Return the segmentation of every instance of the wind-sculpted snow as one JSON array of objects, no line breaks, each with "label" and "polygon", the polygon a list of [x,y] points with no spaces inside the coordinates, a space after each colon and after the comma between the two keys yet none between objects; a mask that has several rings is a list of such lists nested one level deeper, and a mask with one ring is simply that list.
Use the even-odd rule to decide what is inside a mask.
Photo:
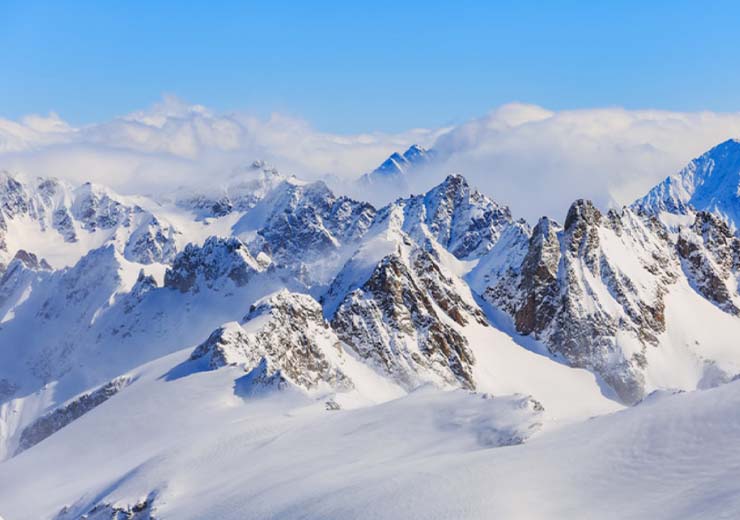
[{"label": "wind-sculpted snow", "polygon": [[13,261],[2,279],[0,310],[3,314],[0,327],[0,376],[13,391],[0,396],[0,457],[8,455],[12,443],[17,441],[20,430],[45,412],[75,395],[121,374],[120,367],[110,363],[106,370],[100,370],[109,354],[99,351],[100,336],[97,321],[101,315],[115,307],[115,297],[128,283],[124,266],[126,262],[115,250],[112,245],[93,251],[84,257],[73,267],[58,271],[52,271],[43,267],[41,262],[28,256]]},{"label": "wind-sculpted snow", "polygon": [[[234,257],[215,255],[221,259],[239,260],[209,271],[207,263],[196,270],[195,282],[198,289],[181,292],[178,288],[162,286],[163,270],[129,262],[111,245],[91,251],[73,267],[57,271],[37,267],[15,260],[2,278],[0,312],[0,380],[4,381],[0,404],[0,457],[5,457],[14,437],[32,421],[72,397],[97,386],[141,364],[196,343],[221,322],[242,318],[245,306],[279,287],[280,281],[266,276],[245,284],[234,273],[242,273],[243,259],[236,251]],[[215,248],[222,253],[229,247]]]},{"label": "wind-sculpted snow", "polygon": [[[124,391],[23,454],[0,466],[0,499],[4,514],[20,520],[44,518],[73,519],[94,510],[130,512],[144,504],[155,518],[291,518],[301,508],[301,493],[359,484],[360,488],[386,478],[376,473],[384,467],[392,473],[424,460],[442,460],[520,446],[541,432],[544,412],[538,401],[526,395],[494,396],[458,390],[443,393],[429,388],[376,406],[327,411],[323,403],[306,400],[288,392],[275,392],[250,400],[234,394],[228,381],[243,371],[233,366],[170,380],[161,378],[163,371],[183,357],[163,359],[135,373],[136,380]],[[29,502],[28,487],[18,488],[9,477],[24,479],[33,466],[38,470],[36,484],[50,491]],[[56,459],[56,469],[48,472],[40,468]],[[122,447],[106,454],[109,443]],[[276,501],[274,493],[285,496],[286,502]],[[314,510],[309,516],[326,516]]]},{"label": "wind-sculpted snow", "polygon": [[[285,402],[283,394],[247,401],[213,389],[222,387],[226,374],[220,370],[203,373],[201,379],[184,378],[168,382],[155,378],[167,363],[159,363],[122,393],[38,446],[0,465],[0,499],[5,517],[21,520],[52,518],[64,509],[68,520],[105,505],[127,511],[153,497],[148,505],[156,518],[276,519],[281,518],[486,518],[546,519],[567,518],[657,519],[734,518],[740,511],[737,450],[727,449],[737,442],[740,425],[740,382],[707,391],[656,394],[633,408],[548,431],[542,426],[544,412],[527,396],[493,397],[461,391],[421,391],[377,406],[328,412],[322,406]],[[157,395],[169,404],[165,413],[150,396]],[[131,449],[108,450],[108,446],[136,442]]]},{"label": "wind-sculpted snow", "polygon": [[[111,300],[124,283],[121,258],[111,245],[94,251],[84,257],[73,267],[58,271],[52,271],[17,260],[12,263],[2,280],[0,291],[3,295],[4,323],[0,331],[0,355],[3,360],[3,372],[10,377],[29,372],[41,381],[48,383],[60,377],[72,367],[70,353],[76,348],[79,336],[91,326],[100,312],[111,305]],[[21,343],[23,348],[13,347]]]}]

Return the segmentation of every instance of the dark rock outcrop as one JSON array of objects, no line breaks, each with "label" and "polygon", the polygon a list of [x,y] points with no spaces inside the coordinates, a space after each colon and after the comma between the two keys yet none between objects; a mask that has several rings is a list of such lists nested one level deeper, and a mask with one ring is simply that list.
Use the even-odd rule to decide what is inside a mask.
[{"label": "dark rock outcrop", "polygon": [[218,285],[228,280],[237,286],[243,286],[258,273],[262,271],[260,264],[252,257],[247,248],[240,240],[234,237],[224,238],[214,236],[207,239],[201,247],[189,243],[174,259],[171,267],[166,272],[164,282],[165,287],[176,289],[181,292],[198,291],[203,287],[217,289]]},{"label": "dark rock outcrop", "polygon": [[697,292],[726,312],[740,316],[740,310],[734,301],[737,297],[737,274],[740,267],[740,240],[723,220],[716,216],[706,212],[698,212],[692,225],[688,228],[681,229],[678,238],[676,248],[686,275]]},{"label": "dark rock outcrop", "polygon": [[28,449],[42,441],[117,394],[131,382],[130,378],[123,376],[109,382],[92,392],[81,395],[70,402],[39,418],[25,428],[21,433],[16,454]]},{"label": "dark rock outcrop", "polygon": [[250,377],[250,381],[270,385],[281,382],[289,382],[306,390],[313,390],[323,384],[335,389],[349,389],[353,384],[334,360],[342,358],[343,352],[338,339],[325,320],[320,305],[308,295],[296,294],[283,290],[260,301],[253,306],[241,324],[233,322],[221,326],[193,351],[190,360],[204,360],[210,370],[225,366],[236,365],[243,367]]},{"label": "dark rock outcrop", "polygon": [[392,254],[382,259],[362,287],[350,292],[334,313],[332,324],[338,335],[364,359],[368,359],[407,388],[412,388],[425,379],[470,388],[475,386],[472,374],[474,357],[466,338],[440,315],[438,308],[451,320],[461,325],[474,321],[486,324],[480,310],[466,302],[454,289],[451,279],[447,279],[428,252],[417,250],[407,264],[400,255]]}]

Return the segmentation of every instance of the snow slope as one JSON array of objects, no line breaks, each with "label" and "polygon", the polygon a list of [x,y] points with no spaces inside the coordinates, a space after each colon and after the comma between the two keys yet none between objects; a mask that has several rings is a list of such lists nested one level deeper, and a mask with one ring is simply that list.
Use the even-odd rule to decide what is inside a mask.
[{"label": "snow slope", "polygon": [[333,411],[296,393],[279,393],[245,401],[233,392],[233,380],[241,376],[237,368],[173,375],[170,369],[188,356],[181,351],[129,374],[137,381],[105,403],[35,447],[0,465],[0,511],[8,520],[52,518],[66,506],[66,512],[57,518],[76,518],[103,503],[124,509],[151,499],[156,519],[217,518],[221,519],[278,518],[602,518],[732,518],[740,514],[739,454],[728,448],[740,441],[740,381],[710,390],[675,395],[659,394],[630,409],[549,431],[540,430],[541,414],[536,403],[519,396],[489,398],[463,391],[420,390],[404,398],[372,407]]},{"label": "snow slope", "polygon": [[[204,190],[174,189],[170,200],[120,196],[99,185],[68,186],[52,179],[19,180],[6,172],[0,175],[0,508],[4,519],[319,518],[667,518],[736,517],[740,511],[736,484],[740,461],[730,449],[740,436],[740,347],[740,242],[734,222],[740,146],[728,140],[630,207],[603,213],[587,200],[573,203],[563,226],[544,216],[533,229],[455,174],[427,193],[397,200],[382,208],[332,193],[325,184],[284,177],[259,161],[235,173],[229,185]],[[416,147],[388,162],[387,175],[402,178],[408,169],[433,159],[433,154]]]}]

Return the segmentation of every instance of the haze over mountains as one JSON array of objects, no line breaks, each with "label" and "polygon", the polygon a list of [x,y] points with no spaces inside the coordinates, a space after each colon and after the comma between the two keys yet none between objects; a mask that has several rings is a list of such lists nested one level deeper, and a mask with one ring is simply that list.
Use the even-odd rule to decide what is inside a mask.
[{"label": "haze over mountains", "polygon": [[425,193],[406,196],[413,170],[446,161],[444,151],[414,146],[395,154],[357,182],[395,193],[394,201],[380,207],[333,192],[323,181],[306,182],[257,160],[238,170],[223,188],[181,188],[165,196],[123,195],[106,186],[2,172],[0,181],[0,514],[7,518],[337,518],[464,517],[691,518],[740,514],[735,456],[719,448],[736,443],[740,427],[740,346],[740,237],[740,140],[721,142],[626,207],[608,210],[585,199],[573,201],[562,220],[545,217],[529,222],[455,172]]},{"label": "haze over mountains", "polygon": [[[365,132],[347,135],[313,127],[308,121],[281,113],[262,118],[245,112],[222,112],[167,96],[153,106],[87,125],[74,124],[55,114],[28,116],[18,120],[0,119],[0,165],[5,169],[26,174],[29,178],[53,176],[77,186],[89,181],[104,185],[124,195],[165,194],[180,186],[203,192],[204,187],[228,185],[241,168],[257,158],[265,160],[287,175],[294,174],[306,180],[326,180],[336,192],[346,193],[380,207],[401,196],[428,191],[451,173],[462,173],[468,181],[533,224],[543,214],[563,220],[567,208],[575,198],[588,198],[601,208],[620,207],[644,195],[656,183],[727,137],[740,135],[740,116],[733,113],[608,109],[553,110],[537,105],[514,103],[503,105],[481,116],[435,128],[415,128],[394,133],[372,128]],[[356,178],[370,172],[394,152],[401,155],[414,144],[435,151],[437,160],[409,176],[409,187],[399,192],[353,183]]]}]

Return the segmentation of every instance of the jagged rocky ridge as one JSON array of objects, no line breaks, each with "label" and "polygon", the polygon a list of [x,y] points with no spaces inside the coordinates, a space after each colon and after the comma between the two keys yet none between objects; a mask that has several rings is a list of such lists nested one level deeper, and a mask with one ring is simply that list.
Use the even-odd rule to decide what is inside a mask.
[{"label": "jagged rocky ridge", "polygon": [[[629,208],[603,213],[586,200],[572,204],[563,225],[545,217],[533,228],[513,218],[509,210],[471,188],[461,175],[452,175],[425,194],[398,200],[379,210],[365,203],[334,195],[323,183],[304,183],[255,166],[241,188],[225,192],[228,199],[179,198],[174,207],[189,212],[198,232],[173,227],[160,215],[104,189],[86,185],[74,190],[54,181],[41,181],[32,188],[4,173],[0,212],[7,264],[0,282],[0,403],[0,435],[7,439],[83,390],[99,386],[132,366],[202,342],[192,355],[210,368],[234,363],[245,368],[249,380],[279,387],[289,383],[310,393],[321,387],[338,393],[353,387],[345,365],[357,359],[387,381],[408,391],[428,382],[441,387],[476,388],[475,327],[488,327],[491,312],[507,315],[516,334],[534,339],[557,361],[593,371],[622,403],[637,403],[647,392],[674,384],[683,388],[727,380],[739,371],[740,356],[721,359],[700,346],[686,346],[700,373],[681,380],[654,374],[671,355],[670,296],[688,287],[734,330],[738,312],[738,239],[726,211],[698,210],[690,200],[653,206],[642,199]],[[68,244],[104,232],[72,267],[61,269],[43,259],[32,243],[16,254],[13,230],[22,220]],[[16,421],[9,414],[57,381],[70,381],[59,394]],[[731,172],[736,142],[727,142],[700,161]],[[705,379],[703,365],[722,371],[722,377]],[[31,331],[19,326],[20,319],[36,324]],[[204,229],[213,229],[226,236],[204,236]],[[286,286],[290,291],[261,299]]]},{"label": "jagged rocky ridge", "polygon": [[[281,184],[256,207],[256,213],[266,213],[257,232],[257,237],[251,246],[252,250],[262,250],[279,262],[285,264],[294,264],[297,259],[312,260],[328,251],[339,248],[342,244],[359,240],[367,230],[375,217],[375,209],[369,204],[359,202],[343,196],[336,197],[322,181],[309,184],[287,181]],[[242,228],[248,229],[255,216],[248,212],[234,227],[238,234]]]},{"label": "jagged rocky ridge", "polygon": [[[520,264],[514,264],[486,287],[483,294],[488,301],[510,313],[519,332],[532,335],[544,342],[551,352],[560,355],[573,365],[590,369],[601,375],[624,402],[637,402],[644,394],[645,349],[658,344],[658,337],[665,329],[663,296],[675,280],[678,265],[666,232],[654,221],[641,219],[629,209],[604,215],[588,201],[579,200],[570,207],[564,227],[545,217],[539,221],[527,243],[526,252]],[[623,254],[634,255],[627,264]]]},{"label": "jagged rocky ridge", "polygon": [[18,453],[30,448],[40,442],[78,418],[100,405],[115,395],[131,382],[130,378],[123,376],[113,380],[93,391],[82,395],[63,406],[37,419],[23,430],[19,439],[16,451]]},{"label": "jagged rocky ridge", "polygon": [[348,294],[333,315],[332,325],[340,337],[364,359],[368,359],[398,380],[404,386],[410,389],[425,381],[475,388],[471,368],[475,360],[464,335],[449,320],[462,327],[472,320],[485,325],[485,317],[474,303],[466,301],[462,295],[456,291],[451,277],[442,270],[428,251],[413,247],[410,251],[400,250],[385,257],[380,261],[364,284]]},{"label": "jagged rocky ridge", "polygon": [[210,370],[230,365],[240,365],[247,373],[243,382],[251,386],[282,386],[289,383],[307,391],[319,389],[323,386],[336,390],[347,390],[352,388],[352,382],[342,370],[343,350],[337,337],[324,319],[320,305],[308,295],[296,294],[283,290],[255,303],[241,323],[231,322],[221,326],[193,351],[190,360],[202,360]]},{"label": "jagged rocky ridge", "polygon": [[83,508],[66,506],[54,517],[54,520],[71,520],[75,519],[84,520],[156,520],[154,514],[156,493],[151,493],[146,498],[130,506],[114,505],[107,503],[100,503]]},{"label": "jagged rocky ridge", "polygon": [[701,211],[696,213],[694,222],[689,226],[682,227],[679,232],[677,242],[677,249],[683,268],[693,287],[706,298],[726,312],[736,315],[740,314],[738,303],[738,270],[740,266],[740,239],[732,233],[726,222],[714,214]]},{"label": "jagged rocky ridge", "polygon": [[13,247],[19,247],[30,227],[38,232],[49,232],[46,237],[70,244],[82,242],[98,245],[108,242],[115,243],[123,255],[130,260],[145,264],[170,261],[175,254],[175,228],[134,202],[122,197],[103,187],[87,183],[76,188],[56,179],[39,179],[26,183],[6,172],[0,172],[0,263],[14,254]]},{"label": "jagged rocky ridge", "polygon": [[[465,178],[460,175],[450,175],[439,185],[430,190],[427,194],[399,200],[385,211],[397,206],[402,207],[404,212],[404,230],[413,236],[424,236],[424,232],[428,233],[440,244],[456,257],[463,259],[474,259],[480,257],[491,249],[503,231],[514,223],[508,207],[502,206],[469,186]],[[424,231],[420,231],[420,226],[424,226]]]},{"label": "jagged rocky ridge", "polygon": [[211,288],[227,279],[237,286],[244,286],[256,275],[269,266],[269,260],[263,256],[256,259],[252,257],[247,248],[238,238],[209,237],[201,247],[190,243],[176,256],[165,275],[164,282],[165,287],[174,288],[181,292],[197,291],[203,288]]}]

